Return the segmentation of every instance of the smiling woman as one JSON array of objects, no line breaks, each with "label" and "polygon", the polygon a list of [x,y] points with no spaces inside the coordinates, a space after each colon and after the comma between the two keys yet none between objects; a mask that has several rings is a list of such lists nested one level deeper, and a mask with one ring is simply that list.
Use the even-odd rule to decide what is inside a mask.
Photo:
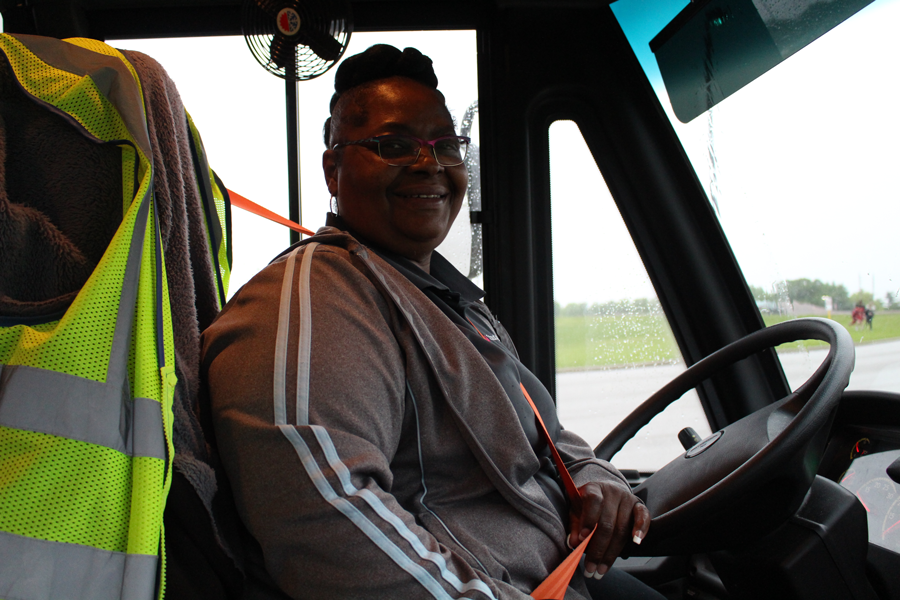
[{"label": "smiling woman", "polygon": [[[445,238],[460,209],[467,185],[467,174],[461,155],[442,160],[436,147],[430,144],[427,152],[421,152],[421,145],[400,165],[394,164],[400,156],[385,159],[382,140],[370,141],[379,136],[415,135],[427,138],[455,138],[459,148],[459,140],[442,94],[435,89],[437,81],[432,72],[430,78],[420,76],[421,62],[432,62],[414,49],[407,49],[400,60],[406,62],[400,71],[409,74],[363,83],[336,81],[336,93],[332,102],[333,114],[326,126],[326,142],[332,147],[323,155],[323,166],[329,191],[336,200],[339,213],[350,228],[377,245],[412,260],[426,272],[430,270],[431,253]],[[355,59],[371,58],[373,54],[398,52],[394,47],[381,45],[370,48],[366,55],[358,55]],[[354,68],[354,62],[347,60],[348,68]],[[343,115],[350,111],[350,119]]]},{"label": "smiling woman", "polygon": [[[438,598],[477,597],[525,600],[574,548],[573,568],[584,553],[583,574],[565,573],[559,598],[662,598],[642,583],[610,567],[627,542],[645,539],[650,515],[614,466],[596,458],[586,442],[560,425],[552,397],[535,375],[521,362],[507,332],[480,299],[484,293],[435,250],[448,234],[466,193],[465,137],[458,136],[428,59],[416,50],[379,45],[345,61],[337,73],[323,160],[325,178],[340,215],[331,214],[326,227],[288,250],[242,288],[204,334],[203,363],[216,439],[243,524],[262,549],[265,560],[252,568],[292,597]],[[333,576],[345,566],[348,546],[367,571],[359,577]]]}]

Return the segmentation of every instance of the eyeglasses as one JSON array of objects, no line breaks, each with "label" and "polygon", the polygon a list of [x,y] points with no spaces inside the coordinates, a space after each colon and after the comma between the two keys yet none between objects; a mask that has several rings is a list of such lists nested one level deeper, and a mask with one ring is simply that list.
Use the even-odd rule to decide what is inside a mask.
[{"label": "eyeglasses", "polygon": [[383,162],[391,166],[405,167],[416,164],[423,146],[430,146],[437,163],[446,167],[461,165],[465,159],[470,138],[464,136],[450,135],[444,136],[428,141],[411,136],[399,135],[384,135],[350,142],[335,144],[332,149],[353,145],[374,145],[377,152]]}]

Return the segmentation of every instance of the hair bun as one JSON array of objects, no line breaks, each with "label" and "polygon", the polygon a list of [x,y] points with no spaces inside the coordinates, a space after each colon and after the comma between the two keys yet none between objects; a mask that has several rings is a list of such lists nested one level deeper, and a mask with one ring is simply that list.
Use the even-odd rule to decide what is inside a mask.
[{"label": "hair bun", "polygon": [[335,78],[335,91],[340,94],[354,87],[370,81],[396,76],[408,77],[433,88],[437,88],[437,78],[433,71],[432,60],[414,48],[407,48],[402,51],[393,46],[384,43],[372,46],[362,53],[353,56],[344,61],[338,69]]},{"label": "hair bun", "polygon": [[[406,48],[402,51],[392,45],[378,44],[370,47],[363,52],[350,57],[343,61],[337,69],[334,86],[335,90],[330,102],[330,111],[332,115],[341,96],[349,90],[369,82],[397,76],[407,77],[433,89],[437,89],[438,80],[434,72],[432,60],[414,48]],[[323,133],[326,147],[330,147],[330,118],[326,120]]]}]

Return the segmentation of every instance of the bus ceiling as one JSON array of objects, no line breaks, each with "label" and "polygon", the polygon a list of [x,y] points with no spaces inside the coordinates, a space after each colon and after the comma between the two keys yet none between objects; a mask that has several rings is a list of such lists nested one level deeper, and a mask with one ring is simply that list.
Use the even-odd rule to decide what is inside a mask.
[{"label": "bus ceiling", "polygon": [[[0,0],[5,32],[41,35],[60,38],[71,37],[87,37],[102,40],[241,35],[242,0]],[[474,29],[484,22],[487,11],[508,4],[519,6],[546,4],[546,0],[507,2],[503,0],[488,2],[472,0],[352,0],[354,31],[388,31],[454,29]],[[597,4],[587,0],[565,4]]]}]

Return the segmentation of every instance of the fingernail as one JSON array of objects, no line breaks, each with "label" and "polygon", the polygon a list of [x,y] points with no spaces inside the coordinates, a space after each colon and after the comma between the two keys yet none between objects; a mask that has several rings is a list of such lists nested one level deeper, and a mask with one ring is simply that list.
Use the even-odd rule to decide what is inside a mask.
[{"label": "fingernail", "polygon": [[642,541],[642,536],[641,532],[638,532],[634,534],[633,538],[633,542],[638,545],[640,545]]},{"label": "fingernail", "polygon": [[586,538],[590,535],[591,531],[591,530],[587,528],[583,528],[581,531],[580,535],[580,539],[582,540]]},{"label": "fingernail", "polygon": [[584,575],[586,578],[590,578],[594,577],[596,569],[596,565],[589,563],[585,563]]},{"label": "fingernail", "polygon": [[609,567],[606,565],[601,564],[597,569],[597,570],[594,575],[594,579],[599,579],[603,577],[606,573],[608,571]]},{"label": "fingernail", "polygon": [[595,580],[599,580],[603,578],[604,575],[599,573],[600,572],[596,572],[592,575]]},{"label": "fingernail", "polygon": [[570,550],[574,550],[576,546],[573,544],[572,539],[572,535],[574,535],[575,534],[570,534],[570,535],[566,537],[566,542],[567,546]]}]

